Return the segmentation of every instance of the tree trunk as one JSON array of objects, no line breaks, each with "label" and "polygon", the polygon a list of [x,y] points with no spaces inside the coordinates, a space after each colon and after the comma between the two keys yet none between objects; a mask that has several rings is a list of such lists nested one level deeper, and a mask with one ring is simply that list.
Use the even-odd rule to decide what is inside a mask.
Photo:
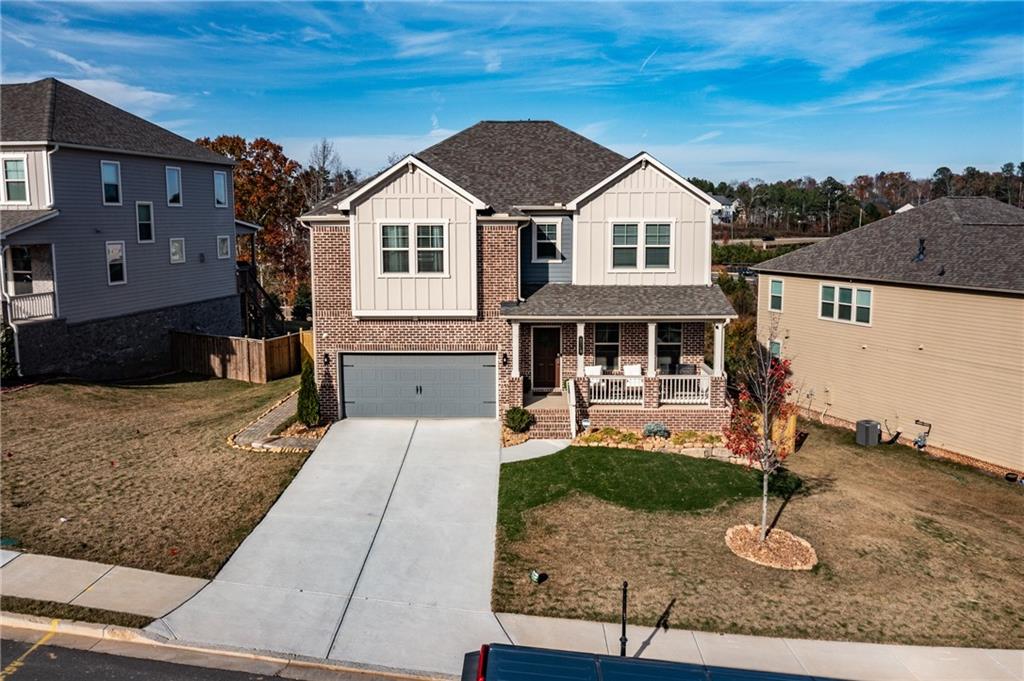
[{"label": "tree trunk", "polygon": [[767,534],[767,519],[768,497],[768,480],[769,474],[765,470],[762,475],[763,479],[762,514],[761,515],[760,541],[762,543],[766,540]]}]

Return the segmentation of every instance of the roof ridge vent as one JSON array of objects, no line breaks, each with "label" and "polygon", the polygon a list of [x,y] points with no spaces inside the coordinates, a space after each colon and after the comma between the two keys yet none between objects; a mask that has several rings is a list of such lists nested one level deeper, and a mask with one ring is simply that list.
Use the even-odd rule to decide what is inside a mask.
[{"label": "roof ridge vent", "polygon": [[925,245],[925,238],[921,237],[923,238],[919,238],[918,250],[916,254],[911,261],[915,262],[923,262],[925,259],[926,248]]}]

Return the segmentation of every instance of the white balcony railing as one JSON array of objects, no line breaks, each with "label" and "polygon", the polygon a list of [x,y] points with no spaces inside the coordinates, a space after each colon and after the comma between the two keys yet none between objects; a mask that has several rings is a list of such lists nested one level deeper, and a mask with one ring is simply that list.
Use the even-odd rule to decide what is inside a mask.
[{"label": "white balcony railing", "polygon": [[643,404],[643,378],[630,376],[602,376],[589,378],[590,404]]},{"label": "white balcony railing", "polygon": [[55,316],[55,304],[53,292],[29,294],[8,296],[10,315],[12,321],[22,321],[34,319],[51,318]]},{"label": "white balcony railing", "polygon": [[680,404],[684,405],[709,404],[710,388],[710,378],[706,373],[702,372],[695,375],[659,375],[660,401],[664,404]]}]

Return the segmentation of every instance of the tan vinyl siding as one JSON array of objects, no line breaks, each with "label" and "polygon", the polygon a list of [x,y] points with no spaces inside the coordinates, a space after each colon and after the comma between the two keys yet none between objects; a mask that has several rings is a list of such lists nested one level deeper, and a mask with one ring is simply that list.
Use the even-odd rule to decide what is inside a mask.
[{"label": "tan vinyl siding", "polygon": [[[758,329],[760,339],[767,342],[773,319],[777,319],[777,337],[783,341],[784,355],[792,360],[795,384],[800,393],[801,405],[846,420],[875,419],[912,437],[925,428],[914,424],[915,418],[933,424],[929,444],[1008,468],[1024,468],[1024,297],[867,283],[838,285],[872,288],[871,327],[818,319],[820,279],[788,276],[764,275],[759,276]],[[769,281],[773,277],[784,280],[783,313],[768,311]]]},{"label": "tan vinyl siding", "polygon": [[[637,167],[581,206],[576,220],[575,243],[576,270],[574,284],[654,285],[696,285],[710,283],[709,243],[710,207],[652,165]],[[634,221],[674,219],[672,262],[672,272],[644,271],[610,271],[610,220]],[[642,249],[643,234],[641,230],[639,240]]]},{"label": "tan vinyl siding", "polygon": [[0,153],[1,157],[8,157],[25,158],[28,183],[29,204],[18,204],[4,203],[0,204],[3,210],[39,210],[49,206],[48,169],[48,161],[45,147],[11,147],[5,146]]},{"label": "tan vinyl siding", "polygon": [[[358,316],[399,316],[420,313],[432,316],[468,316],[476,313],[476,249],[475,216],[472,205],[422,170],[402,172],[354,207],[354,245],[352,253],[354,313]],[[389,221],[401,223],[447,220],[446,244],[448,264],[446,276],[381,276],[379,224]],[[409,229],[410,253],[410,269],[415,267],[415,228]]]}]

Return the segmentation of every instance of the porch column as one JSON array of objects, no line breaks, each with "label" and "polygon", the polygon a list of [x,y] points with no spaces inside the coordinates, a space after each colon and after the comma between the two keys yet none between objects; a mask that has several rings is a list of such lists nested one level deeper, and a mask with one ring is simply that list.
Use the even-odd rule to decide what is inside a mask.
[{"label": "porch column", "polygon": [[520,323],[514,321],[511,325],[512,334],[511,345],[512,343],[511,354],[512,359],[511,378],[520,378]]},{"label": "porch column", "polygon": [[653,322],[648,322],[647,345],[647,376],[652,377],[656,376],[656,364],[657,360],[656,353],[656,328],[657,324]]},{"label": "porch column", "polygon": [[584,377],[584,364],[585,360],[584,356],[585,346],[585,323],[578,322],[576,325],[576,332],[577,336],[576,343],[577,362],[576,373],[576,377]]},{"label": "porch column", "polygon": [[713,364],[713,375],[719,377],[723,375],[724,363],[724,322],[716,322],[714,325],[714,341]]}]

